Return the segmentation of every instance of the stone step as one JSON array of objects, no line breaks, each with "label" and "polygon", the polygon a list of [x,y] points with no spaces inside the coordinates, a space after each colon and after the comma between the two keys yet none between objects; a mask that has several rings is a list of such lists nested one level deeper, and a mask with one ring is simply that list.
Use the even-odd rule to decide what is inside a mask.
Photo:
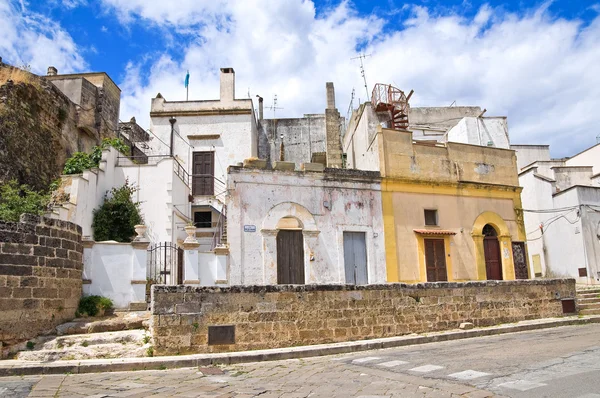
[{"label": "stone step", "polygon": [[84,335],[58,336],[48,340],[31,350],[22,351],[17,354],[16,359],[28,361],[45,361],[91,359],[108,358],[131,357],[141,357],[146,356],[150,345],[150,340],[144,336],[150,336],[143,330],[127,330],[129,331],[95,333]]},{"label": "stone step", "polygon": [[600,293],[579,293],[575,296],[578,298],[600,298]]},{"label": "stone step", "polygon": [[100,318],[79,318],[56,327],[56,335],[62,335],[83,334],[104,332],[139,329],[145,328],[151,316],[149,311],[133,311],[129,312],[117,312],[112,315]]},{"label": "stone step", "polygon": [[599,288],[595,288],[596,287],[592,288],[582,289],[577,290],[577,294],[578,296],[582,294],[600,294],[600,286]]},{"label": "stone step", "polygon": [[578,303],[582,304],[586,304],[599,303],[600,305],[600,297],[582,298],[578,297],[577,300]]},{"label": "stone step", "polygon": [[600,315],[600,308],[598,309],[583,309],[579,311],[579,314],[582,315]]},{"label": "stone step", "polygon": [[588,303],[590,304],[584,303],[578,303],[578,306],[579,310],[597,309],[600,310],[600,303]]}]

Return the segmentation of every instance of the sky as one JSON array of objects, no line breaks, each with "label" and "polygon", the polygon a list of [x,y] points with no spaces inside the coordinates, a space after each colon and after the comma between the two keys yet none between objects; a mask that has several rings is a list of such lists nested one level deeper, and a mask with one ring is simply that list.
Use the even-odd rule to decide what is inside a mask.
[{"label": "sky", "polygon": [[[299,117],[307,113],[323,113],[326,103],[324,82],[335,82],[336,104],[342,115],[347,116],[353,88],[355,92],[354,107],[368,99],[357,56],[364,55],[364,68],[369,94],[375,83],[389,83],[407,92],[414,90],[410,106],[478,105],[487,110],[486,116],[507,116],[511,144],[550,144],[553,157],[570,156],[596,143],[600,129],[600,0],[556,0],[552,1],[398,0],[311,1],[303,0],[19,0],[0,0],[0,55],[5,62],[18,66],[29,66],[34,73],[44,74],[51,64],[62,73],[106,71],[121,88],[121,120],[129,120],[133,115],[144,128],[150,128],[149,114],[151,99],[160,92],[168,101],[185,100],[184,78],[187,70],[190,74],[189,99],[216,99],[219,95],[219,67],[233,67],[236,73],[236,98],[262,96],[269,107],[277,94],[276,117]],[[266,109],[266,117],[273,117],[273,111]]]}]

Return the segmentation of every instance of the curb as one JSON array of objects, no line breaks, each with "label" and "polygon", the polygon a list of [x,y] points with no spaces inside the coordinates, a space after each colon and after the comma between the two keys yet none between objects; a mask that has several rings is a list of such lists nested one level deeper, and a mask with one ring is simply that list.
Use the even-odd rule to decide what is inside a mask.
[{"label": "curb", "polygon": [[159,370],[205,366],[291,359],[340,354],[437,342],[544,329],[563,326],[592,324],[600,323],[600,316],[587,316],[585,317],[553,318],[541,320],[527,321],[511,324],[466,330],[456,330],[434,333],[427,335],[413,335],[338,343],[263,350],[207,354],[198,354],[175,356],[112,359],[98,359],[43,362],[36,362],[13,360],[0,361],[0,377],[30,375],[61,374],[69,373],[74,374],[145,370]]}]

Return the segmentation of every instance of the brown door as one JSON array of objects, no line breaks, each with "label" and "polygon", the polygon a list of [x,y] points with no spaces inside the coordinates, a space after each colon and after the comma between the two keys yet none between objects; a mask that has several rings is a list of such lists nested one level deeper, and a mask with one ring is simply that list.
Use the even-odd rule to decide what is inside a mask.
[{"label": "brown door", "polygon": [[305,284],[304,265],[304,261],[303,238],[302,231],[298,230],[280,230],[277,235],[277,284]]},{"label": "brown door", "polygon": [[425,247],[425,254],[427,278],[427,282],[432,282],[447,281],[446,259],[445,254],[445,247],[443,239],[424,239]]},{"label": "brown door", "polygon": [[193,152],[192,191],[193,195],[214,195],[214,184],[213,180],[214,174],[214,152]]},{"label": "brown door", "polygon": [[500,253],[500,247],[498,239],[496,236],[485,236],[484,241],[484,253],[485,257],[487,280],[502,280],[502,273]]}]

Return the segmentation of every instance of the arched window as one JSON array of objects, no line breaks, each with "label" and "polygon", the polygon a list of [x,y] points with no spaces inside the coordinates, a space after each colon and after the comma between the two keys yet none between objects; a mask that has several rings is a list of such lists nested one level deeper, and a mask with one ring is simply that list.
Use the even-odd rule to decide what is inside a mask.
[{"label": "arched window", "polygon": [[495,228],[491,225],[490,224],[486,224],[483,229],[482,234],[487,237],[497,237],[497,232]]}]

